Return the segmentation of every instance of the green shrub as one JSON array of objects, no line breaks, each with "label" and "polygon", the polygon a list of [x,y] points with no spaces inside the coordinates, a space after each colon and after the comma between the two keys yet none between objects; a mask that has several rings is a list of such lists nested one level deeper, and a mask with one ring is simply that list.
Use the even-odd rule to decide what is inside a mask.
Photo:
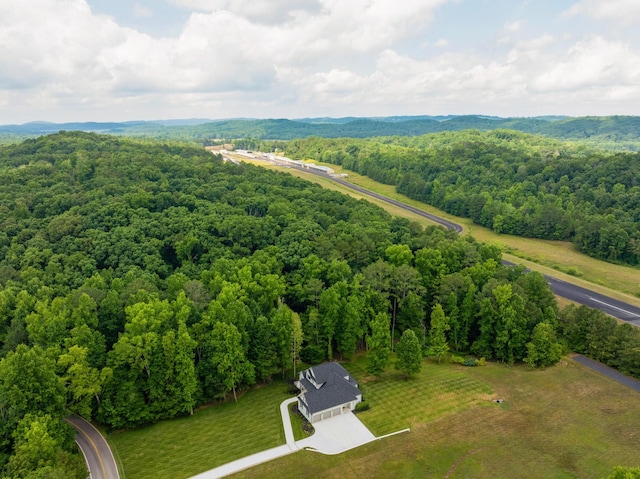
[{"label": "green shrub", "polygon": [[456,355],[452,354],[450,357],[450,363],[457,364],[464,364],[465,359],[461,356]]},{"label": "green shrub", "polygon": [[474,367],[478,365],[478,363],[476,359],[468,357],[464,359],[463,366]]}]

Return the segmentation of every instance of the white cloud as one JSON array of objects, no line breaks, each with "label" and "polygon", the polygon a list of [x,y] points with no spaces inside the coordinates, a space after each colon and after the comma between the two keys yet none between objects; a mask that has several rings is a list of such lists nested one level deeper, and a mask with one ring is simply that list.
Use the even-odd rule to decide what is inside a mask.
[{"label": "white cloud", "polygon": [[74,82],[76,78],[83,78],[85,83],[100,79],[101,66],[95,62],[95,57],[100,49],[100,45],[120,43],[126,39],[127,31],[119,28],[110,18],[92,16],[85,2],[81,0],[71,0],[24,2],[10,0],[0,3],[0,84],[16,84],[26,88],[66,81]]},{"label": "white cloud", "polygon": [[556,38],[550,35],[546,34],[534,39],[517,42],[509,52],[508,57],[508,62],[511,63],[518,61],[534,62],[543,56],[546,61],[552,62],[549,50],[552,50],[556,42]]},{"label": "white cloud", "polygon": [[257,23],[263,23],[270,24],[287,21],[298,12],[318,12],[321,8],[320,0],[167,0],[173,4],[191,10],[198,10],[204,12],[226,11],[245,18]]},{"label": "white cloud", "polygon": [[509,23],[505,24],[504,29],[508,32],[516,32],[522,29],[523,23],[522,21],[516,21]]},{"label": "white cloud", "polygon": [[[273,68],[261,45],[260,32],[250,28],[247,23],[224,12],[208,15],[194,14],[179,38],[154,38],[131,29],[119,27],[110,17],[93,15],[83,0],[39,0],[23,3],[11,1],[0,6],[0,87],[26,89],[57,85],[62,90],[100,94],[115,92],[132,92],[143,93],[151,91],[231,90],[259,87],[269,75],[273,76]],[[37,25],[38,35],[33,34],[33,25]]]},{"label": "white cloud", "polygon": [[135,17],[142,18],[149,18],[153,16],[153,11],[150,9],[139,4],[135,4],[133,8],[133,12]]},{"label": "white cloud", "polygon": [[[640,99],[640,53],[631,44],[602,35],[578,39],[566,30],[560,33],[541,31],[527,38],[521,21],[495,25],[492,45],[464,45],[456,31],[433,27],[437,10],[453,0],[187,0],[165,0],[193,10],[178,36],[157,38],[119,25],[112,17],[93,14],[85,0],[0,0],[0,121],[7,122],[50,119],[64,111],[65,119],[116,119],[191,116],[290,116],[419,113],[448,113],[483,112],[494,114],[528,105],[527,115],[534,108],[552,107],[556,113],[571,113],[560,106],[571,106],[596,94],[616,105]],[[128,5],[128,13],[159,15],[162,10],[148,11],[140,4]],[[438,35],[447,36],[430,45],[441,48],[419,48]],[[506,44],[494,44],[501,34],[509,36]],[[581,9],[596,3],[586,1],[577,4]],[[533,29],[529,18],[526,31]]]},{"label": "white cloud", "polygon": [[640,24],[640,2],[637,0],[582,0],[571,7],[567,12],[567,15],[586,14],[597,20],[612,20],[626,25],[635,24]]},{"label": "white cloud", "polygon": [[637,93],[640,89],[640,54],[625,44],[620,42],[609,41],[601,37],[594,37],[574,44],[567,52],[565,56],[548,70],[540,74],[533,80],[532,85],[538,91],[563,91],[590,88],[603,88],[609,85],[621,87],[630,87],[629,91]]}]

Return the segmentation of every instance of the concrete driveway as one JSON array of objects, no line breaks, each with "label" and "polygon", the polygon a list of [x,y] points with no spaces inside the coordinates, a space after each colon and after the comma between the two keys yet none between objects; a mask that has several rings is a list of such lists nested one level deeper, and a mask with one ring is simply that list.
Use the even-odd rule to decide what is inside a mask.
[{"label": "concrete driveway", "polygon": [[211,479],[223,477],[257,465],[295,452],[304,449],[329,455],[335,455],[387,436],[376,438],[360,421],[354,414],[350,412],[321,421],[313,424],[315,432],[311,437],[295,442],[289,416],[288,405],[297,401],[295,397],[282,402],[280,408],[285,435],[286,444],[239,459],[193,477],[190,479]]},{"label": "concrete driveway", "polygon": [[348,412],[313,424],[315,432],[311,437],[298,441],[295,443],[298,448],[304,448],[331,455],[340,453],[367,443],[377,439],[352,412]]}]

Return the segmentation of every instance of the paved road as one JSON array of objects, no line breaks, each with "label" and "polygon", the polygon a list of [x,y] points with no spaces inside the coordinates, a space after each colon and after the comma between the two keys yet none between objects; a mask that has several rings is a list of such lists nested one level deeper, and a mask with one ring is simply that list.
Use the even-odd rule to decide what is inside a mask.
[{"label": "paved road", "polygon": [[97,429],[84,419],[76,416],[70,416],[65,419],[77,430],[76,441],[85,456],[91,479],[119,479],[120,477],[114,457],[106,441]]},{"label": "paved road", "polygon": [[605,365],[587,357],[580,355],[576,355],[573,360],[587,367],[636,391],[640,393],[640,381],[625,375]]},{"label": "paved road", "polygon": [[327,177],[340,184],[354,190],[364,194],[381,200],[426,218],[444,226],[448,229],[461,233],[463,229],[461,225],[455,223],[442,218],[409,205],[396,200],[360,187],[340,178],[332,177],[329,175],[317,174]]},{"label": "paved road", "polygon": [[[569,300],[600,310],[609,315],[640,327],[640,307],[635,306],[595,292],[582,287],[571,284],[550,276],[544,275],[554,293]],[[285,165],[329,179],[358,192],[381,200],[429,219],[459,233],[462,232],[462,226],[401,202],[353,184],[343,179],[312,169],[300,168],[290,164]],[[515,264],[503,260],[503,263],[510,265]]]},{"label": "paved road", "polygon": [[545,276],[550,285],[553,292],[558,295],[580,304],[588,306],[595,309],[598,309],[609,315],[621,320],[628,322],[636,326],[640,326],[640,307],[635,306],[601,294],[563,281],[553,277]]}]

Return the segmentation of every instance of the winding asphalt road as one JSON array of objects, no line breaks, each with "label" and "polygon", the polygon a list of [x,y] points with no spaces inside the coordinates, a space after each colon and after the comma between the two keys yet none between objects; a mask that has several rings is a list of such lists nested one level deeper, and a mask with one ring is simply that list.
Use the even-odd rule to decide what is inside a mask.
[{"label": "winding asphalt road", "polygon": [[112,452],[107,442],[98,430],[88,422],[82,418],[75,416],[70,416],[65,419],[73,426],[76,431],[76,442],[80,448],[85,458],[91,479],[120,479],[118,469]]},{"label": "winding asphalt road", "polygon": [[[612,298],[579,286],[574,285],[548,275],[544,275],[552,291],[557,295],[572,301],[601,311],[616,318],[640,327],[640,307]],[[396,200],[355,185],[341,178],[314,170],[300,167],[287,163],[278,163],[281,165],[307,172],[333,181],[358,192],[383,201],[426,218],[444,226],[448,229],[461,233],[463,229],[460,225]],[[515,265],[507,261],[502,262],[508,265]]]}]

